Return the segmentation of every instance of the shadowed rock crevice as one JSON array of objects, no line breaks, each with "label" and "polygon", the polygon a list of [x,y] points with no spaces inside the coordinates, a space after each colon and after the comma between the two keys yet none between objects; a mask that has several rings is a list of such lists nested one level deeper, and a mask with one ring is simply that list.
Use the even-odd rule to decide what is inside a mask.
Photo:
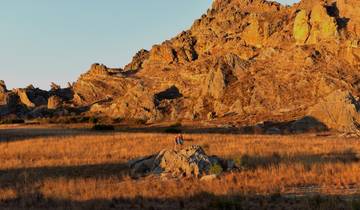
[{"label": "shadowed rock crevice", "polygon": [[171,86],[171,87],[163,91],[156,94],[155,93],[154,99],[155,97],[155,104],[158,105],[159,105],[160,102],[164,100],[170,100],[177,99],[181,97],[182,97],[182,95],[179,90],[176,86]]}]

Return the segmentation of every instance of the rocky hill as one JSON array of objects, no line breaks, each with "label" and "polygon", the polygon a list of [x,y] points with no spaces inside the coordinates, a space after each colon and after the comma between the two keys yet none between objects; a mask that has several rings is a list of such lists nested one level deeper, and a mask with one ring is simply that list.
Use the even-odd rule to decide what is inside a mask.
[{"label": "rocky hill", "polygon": [[[66,107],[82,110],[76,114],[108,116],[112,118],[139,120],[150,123],[154,122],[188,120],[210,121],[214,124],[228,124],[239,126],[263,124],[268,121],[277,122],[291,122],[301,128],[318,123],[323,123],[326,127],[344,132],[357,132],[360,121],[358,96],[360,96],[360,15],[360,2],[356,0],[304,0],[290,7],[263,0],[215,0],[211,8],[186,31],[182,32],[177,36],[158,45],[154,45],[151,50],[140,50],[125,68],[113,69],[96,63],[72,85],[66,89],[58,88],[47,93],[31,88],[8,91],[3,83],[0,89],[0,113],[4,116],[10,113],[23,117],[36,117],[40,115],[39,107],[46,105],[46,100],[58,96],[56,109],[62,108],[61,114],[70,113]],[[311,118],[313,122],[306,120]]]}]

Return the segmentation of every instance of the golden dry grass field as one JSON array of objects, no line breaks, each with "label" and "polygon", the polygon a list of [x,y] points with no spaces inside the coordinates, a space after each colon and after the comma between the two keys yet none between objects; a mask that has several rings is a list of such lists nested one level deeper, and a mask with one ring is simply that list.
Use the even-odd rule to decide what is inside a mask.
[{"label": "golden dry grass field", "polygon": [[0,130],[0,209],[60,209],[73,210],[84,209],[88,210],[119,209],[360,209],[360,179],[360,140],[355,138],[345,138],[333,136],[317,136],[313,134],[286,136],[272,136],[217,134],[185,134],[186,144],[197,144],[202,146],[208,154],[241,161],[244,167],[239,171],[225,173],[213,180],[205,181],[190,178],[184,179],[163,179],[155,175],[137,179],[131,178],[126,164],[129,160],[155,153],[165,148],[172,148],[174,135],[154,132],[98,132],[73,127],[47,126],[2,126]]}]

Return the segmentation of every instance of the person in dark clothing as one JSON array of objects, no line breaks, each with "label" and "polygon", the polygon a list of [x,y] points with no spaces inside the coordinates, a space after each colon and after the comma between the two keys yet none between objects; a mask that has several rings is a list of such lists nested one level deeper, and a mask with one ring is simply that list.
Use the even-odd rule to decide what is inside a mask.
[{"label": "person in dark clothing", "polygon": [[184,143],[184,139],[182,134],[178,134],[175,138],[175,143],[174,141],[175,144],[174,149],[176,150],[178,145],[179,145],[181,149],[182,147],[182,146]]}]

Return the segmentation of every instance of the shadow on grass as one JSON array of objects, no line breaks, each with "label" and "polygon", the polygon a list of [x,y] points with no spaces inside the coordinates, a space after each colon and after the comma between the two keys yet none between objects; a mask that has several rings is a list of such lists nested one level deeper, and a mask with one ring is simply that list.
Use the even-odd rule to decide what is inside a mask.
[{"label": "shadow on grass", "polygon": [[7,142],[27,140],[31,140],[39,138],[60,137],[71,137],[82,136],[95,135],[93,136],[100,135],[104,135],[104,133],[108,133],[110,134],[112,132],[97,132],[93,131],[89,128],[33,128],[28,128],[24,127],[22,128],[16,128],[0,129],[0,143],[3,142]]},{"label": "shadow on grass", "polygon": [[43,182],[45,180],[51,178],[64,178],[68,179],[83,178],[103,178],[116,177],[120,179],[130,174],[126,163],[115,163],[113,164],[104,164],[72,166],[55,166],[49,167],[27,168],[10,169],[6,170],[0,170],[0,188],[16,188],[20,192],[34,184]]},{"label": "shadow on grass", "polygon": [[266,156],[256,156],[244,155],[237,157],[233,159],[238,166],[243,169],[255,169],[261,167],[265,168],[272,166],[276,166],[282,163],[289,164],[289,165],[293,164],[300,163],[309,168],[313,165],[317,164],[336,163],[345,163],[343,164],[359,162],[360,160],[358,155],[354,150],[349,149],[344,151],[318,154],[307,154],[291,156],[285,155],[281,155],[277,153],[273,153],[272,155]]},{"label": "shadow on grass", "polygon": [[59,137],[76,136],[99,135],[103,135],[107,134],[112,135],[116,133],[165,133],[172,134],[176,133],[193,134],[223,134],[246,135],[282,135],[325,132],[329,130],[324,124],[311,117],[307,116],[296,121],[278,122],[265,122],[252,126],[235,127],[230,125],[222,125],[211,127],[182,126],[182,125],[178,123],[167,126],[152,125],[144,126],[145,125],[132,127],[124,125],[115,126],[115,130],[106,132],[94,131],[89,128],[25,128],[27,127],[19,128],[0,129],[0,142],[6,142],[26,140],[30,140],[43,137]]},{"label": "shadow on grass", "polygon": [[155,198],[137,197],[130,199],[128,198],[116,197],[108,199],[100,199],[84,201],[77,201],[48,198],[39,193],[30,194],[24,197],[19,197],[15,199],[0,201],[0,207],[3,209],[10,209],[14,210],[25,209],[37,209],[41,210],[45,209],[72,210],[90,210],[125,209],[142,209],[153,210],[162,209],[166,210],[171,209],[175,210],[180,209],[218,210],[227,210],[270,209],[305,209],[310,210],[331,209],[358,210],[360,205],[359,195],[346,196],[342,195],[320,195],[322,194],[307,196],[286,196],[279,194],[274,194],[265,196],[257,195],[249,195],[245,196],[237,195],[218,196],[207,192],[198,193],[198,194],[186,197],[170,198],[163,198],[165,199]]}]

